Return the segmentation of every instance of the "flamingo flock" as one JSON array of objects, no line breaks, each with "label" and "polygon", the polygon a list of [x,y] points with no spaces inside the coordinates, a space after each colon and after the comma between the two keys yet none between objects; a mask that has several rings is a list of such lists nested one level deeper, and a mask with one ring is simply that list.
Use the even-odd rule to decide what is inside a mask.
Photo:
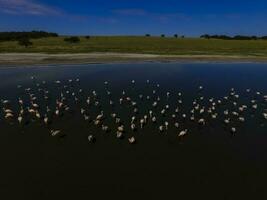
[{"label": "flamingo flock", "polygon": [[[48,132],[53,138],[63,133],[63,130],[52,128],[54,119],[60,119],[68,113],[72,115],[79,116],[81,121],[96,127],[104,132],[114,135],[114,138],[121,139],[126,137],[129,144],[135,144],[137,132],[145,132],[148,124],[158,134],[172,132],[177,135],[177,138],[182,138],[189,134],[192,126],[207,127],[214,121],[217,121],[233,135],[238,132],[240,124],[245,124],[251,115],[256,116],[265,124],[267,121],[267,96],[258,91],[247,89],[242,92],[238,92],[232,87],[226,95],[220,98],[208,97],[204,96],[204,86],[199,86],[196,90],[196,94],[190,103],[190,106],[185,106],[183,92],[180,91],[175,93],[168,91],[163,92],[159,84],[148,80],[143,84],[149,87],[149,91],[136,91],[136,80],[130,80],[129,86],[121,91],[119,96],[113,96],[111,89],[111,85],[107,80],[103,84],[103,91],[99,92],[95,90],[89,91],[85,91],[81,86],[79,78],[66,80],[56,80],[51,83],[53,87],[49,87],[47,81],[40,81],[35,77],[31,77],[32,83],[32,87],[24,87],[18,84],[17,89],[19,94],[15,100],[1,99],[1,120],[11,125],[18,124],[22,127],[38,121],[48,128]],[[88,127],[88,142],[92,143],[96,141],[97,136]]]}]

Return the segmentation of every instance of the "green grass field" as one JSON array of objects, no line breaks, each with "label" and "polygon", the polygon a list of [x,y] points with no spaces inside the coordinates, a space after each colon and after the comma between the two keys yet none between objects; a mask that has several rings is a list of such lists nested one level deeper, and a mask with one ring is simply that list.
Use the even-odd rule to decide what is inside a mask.
[{"label": "green grass field", "polygon": [[6,53],[19,52],[24,53],[28,52],[59,53],[78,53],[101,52],[135,53],[174,55],[225,55],[248,56],[252,56],[267,57],[267,40],[249,40],[245,41],[235,40],[198,39],[190,38],[181,39],[171,38],[149,37],[128,37],[124,36],[104,37],[93,37],[89,39],[82,37],[80,42],[76,44],[71,44],[64,41],[64,37],[52,38],[47,38],[32,40],[34,46],[26,47],[20,46],[15,42],[0,42],[0,53]]}]

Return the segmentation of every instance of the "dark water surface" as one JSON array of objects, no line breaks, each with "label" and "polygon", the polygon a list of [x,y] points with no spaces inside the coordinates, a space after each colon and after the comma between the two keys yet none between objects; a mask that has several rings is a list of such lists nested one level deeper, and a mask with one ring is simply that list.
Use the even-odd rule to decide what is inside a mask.
[{"label": "dark water surface", "polygon": [[[219,119],[202,128],[189,122],[181,123],[183,128],[189,128],[189,134],[181,140],[177,138],[178,130],[172,128],[166,133],[159,133],[158,128],[150,124],[143,129],[133,133],[138,141],[135,145],[129,145],[127,138],[120,140],[115,137],[114,132],[106,133],[92,124],[87,123],[79,116],[65,115],[59,119],[53,120],[50,128],[63,130],[65,137],[50,137],[48,127],[37,121],[21,127],[16,123],[11,124],[6,122],[1,113],[0,126],[0,195],[2,199],[95,199],[103,197],[107,199],[119,198],[128,199],[136,198],[147,199],[154,197],[165,199],[173,196],[178,199],[267,199],[267,124],[261,116],[263,110],[267,108],[266,104],[262,103],[260,107],[261,111],[249,112],[245,115],[247,120],[244,124],[236,123],[237,133],[232,135]],[[76,87],[84,89],[83,97],[95,90],[101,97],[104,102],[106,98],[104,81],[109,81],[109,89],[112,93],[112,99],[117,102],[122,91],[138,99],[139,93],[152,95],[152,90],[156,88],[156,83],[161,85],[157,90],[162,99],[162,105],[169,103],[173,110],[177,94],[180,90],[183,94],[183,102],[182,111],[186,113],[197,94],[199,85],[204,86],[203,95],[207,97],[221,98],[229,93],[230,88],[234,87],[241,97],[240,101],[246,102],[248,98],[245,90],[250,87],[253,92],[259,91],[263,94],[267,95],[267,64],[136,64],[73,66],[61,66],[14,68],[0,68],[0,98],[15,101],[21,93],[16,86],[31,87],[37,82],[46,81],[51,94],[61,89],[56,87],[53,81],[58,80],[64,81],[79,78],[80,82]],[[132,114],[121,111],[121,117],[124,122],[131,120]],[[120,109],[118,105],[113,108],[104,104],[102,110],[109,112]],[[87,138],[90,133],[96,137],[96,143],[90,144]],[[172,94],[168,103],[164,97],[168,90]],[[139,106],[140,115],[144,114],[145,106]],[[136,81],[134,88],[131,83],[132,78]],[[145,84],[148,78],[152,84]],[[158,123],[164,123],[164,119],[160,119]],[[130,131],[126,129],[126,134],[130,135]],[[33,82],[31,76],[37,77]]]}]

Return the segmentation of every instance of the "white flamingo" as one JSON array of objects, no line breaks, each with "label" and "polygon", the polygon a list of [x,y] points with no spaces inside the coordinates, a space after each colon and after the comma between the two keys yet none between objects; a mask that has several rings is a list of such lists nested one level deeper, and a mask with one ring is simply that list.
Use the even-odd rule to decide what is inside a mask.
[{"label": "white flamingo", "polygon": [[165,129],[168,130],[168,126],[169,124],[166,120],[164,124],[165,124]]},{"label": "white flamingo", "polygon": [[56,136],[61,133],[61,130],[52,130],[50,131],[51,135],[52,136]]},{"label": "white flamingo", "polygon": [[142,130],[145,122],[145,120],[144,119],[140,119],[140,124]]},{"label": "white flamingo", "polygon": [[128,140],[130,144],[134,144],[136,141],[135,137],[131,137],[129,138],[128,139]]},{"label": "white flamingo", "polygon": [[187,129],[183,130],[178,134],[178,137],[182,137],[186,135],[188,131]]},{"label": "white flamingo", "polygon": [[236,133],[236,131],[237,131],[235,127],[232,127],[231,130],[232,134]]},{"label": "white flamingo", "polygon": [[135,131],[136,127],[134,123],[132,123],[131,126],[131,130],[134,131]]}]

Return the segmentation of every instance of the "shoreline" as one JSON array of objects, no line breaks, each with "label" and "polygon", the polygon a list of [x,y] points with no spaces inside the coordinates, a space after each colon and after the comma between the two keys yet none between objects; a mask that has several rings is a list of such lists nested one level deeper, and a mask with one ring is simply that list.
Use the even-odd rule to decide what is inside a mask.
[{"label": "shoreline", "polygon": [[217,55],[166,55],[144,54],[122,53],[79,53],[57,54],[35,53],[0,53],[0,67],[17,67],[21,66],[24,67],[29,65],[33,66],[50,65],[61,65],[84,64],[117,64],[140,63],[173,63],[177,62],[186,63],[190,62],[211,63],[223,63],[227,62],[236,63],[267,63],[267,57],[245,56],[239,56]]}]

